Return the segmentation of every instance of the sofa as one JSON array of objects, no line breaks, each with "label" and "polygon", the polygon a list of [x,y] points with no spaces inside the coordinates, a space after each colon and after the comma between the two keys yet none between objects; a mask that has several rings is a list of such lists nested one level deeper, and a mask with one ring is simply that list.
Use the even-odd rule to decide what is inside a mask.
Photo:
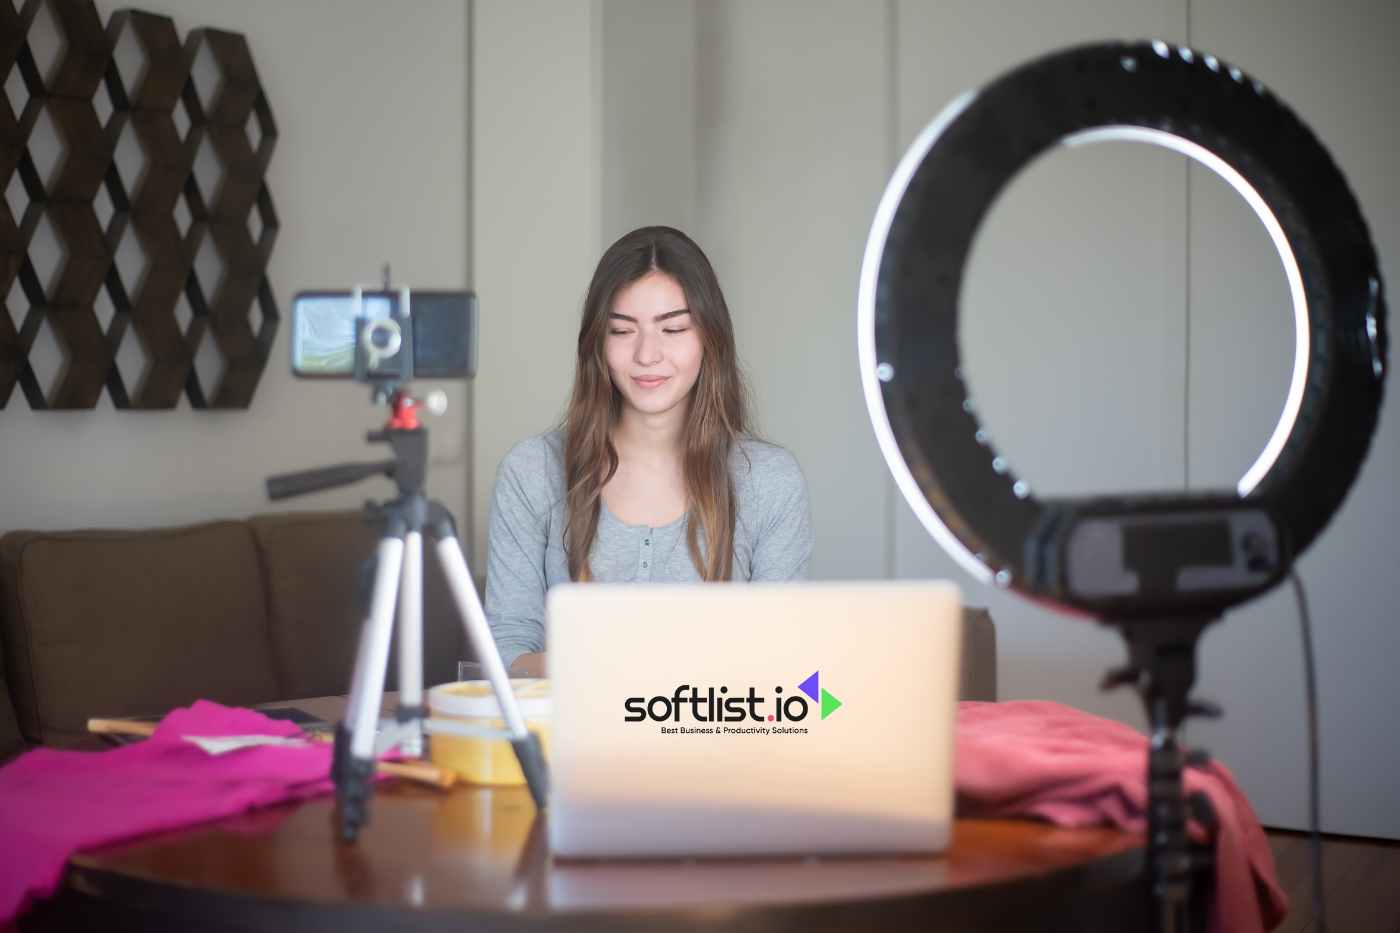
[{"label": "sofa", "polygon": [[[146,530],[12,531],[0,538],[0,761],[29,746],[102,747],[84,728],[89,717],[155,715],[202,697],[238,706],[347,693],[369,581],[368,568],[379,532],[356,512],[298,512]],[[471,656],[437,561],[424,559],[424,680],[429,685],[454,679],[456,660]],[[985,609],[964,609],[963,654],[959,691],[964,700],[996,698],[996,631]],[[386,689],[396,689],[396,663],[390,662]]]},{"label": "sofa", "polygon": [[[184,527],[126,531],[9,532],[0,539],[0,676],[7,688],[0,700],[0,755],[21,745],[93,746],[85,728],[88,717],[158,714],[202,697],[230,704],[246,705],[347,692],[378,531],[357,512],[268,513],[240,521],[216,521]],[[424,679],[429,684],[452,680],[466,640],[436,561],[424,560]],[[390,662],[387,689],[396,688],[396,665]]]}]

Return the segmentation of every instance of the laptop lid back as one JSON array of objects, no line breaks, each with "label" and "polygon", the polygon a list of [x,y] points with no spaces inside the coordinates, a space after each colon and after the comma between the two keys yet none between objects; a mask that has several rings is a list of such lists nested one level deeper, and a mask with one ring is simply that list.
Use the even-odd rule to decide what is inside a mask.
[{"label": "laptop lid back", "polygon": [[948,843],[953,803],[953,740],[961,628],[959,595],[952,583],[913,582],[648,585],[583,584],[554,587],[547,597],[549,668],[554,691],[549,828],[552,851],[560,856],[678,856],[902,852],[940,851]]}]

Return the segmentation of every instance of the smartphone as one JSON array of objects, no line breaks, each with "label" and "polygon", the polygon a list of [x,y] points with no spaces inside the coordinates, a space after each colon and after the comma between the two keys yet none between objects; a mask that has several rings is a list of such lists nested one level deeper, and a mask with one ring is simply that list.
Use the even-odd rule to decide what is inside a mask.
[{"label": "smartphone", "polygon": [[[357,305],[352,291],[302,291],[294,297],[292,310],[291,367],[296,376],[308,378],[355,378],[356,344],[367,331],[376,353],[361,375],[368,378],[469,379],[475,376],[477,357],[477,298],[469,291],[406,290],[364,291]],[[408,327],[402,327],[402,299],[408,295]]]}]

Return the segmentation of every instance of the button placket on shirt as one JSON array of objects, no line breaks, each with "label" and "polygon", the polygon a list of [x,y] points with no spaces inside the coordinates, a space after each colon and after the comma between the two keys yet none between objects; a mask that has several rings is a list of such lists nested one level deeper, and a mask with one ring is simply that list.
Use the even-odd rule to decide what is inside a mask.
[{"label": "button placket on shirt", "polygon": [[649,580],[652,576],[651,569],[651,537],[654,529],[648,528],[644,538],[641,550],[641,568],[646,571],[645,575]]}]

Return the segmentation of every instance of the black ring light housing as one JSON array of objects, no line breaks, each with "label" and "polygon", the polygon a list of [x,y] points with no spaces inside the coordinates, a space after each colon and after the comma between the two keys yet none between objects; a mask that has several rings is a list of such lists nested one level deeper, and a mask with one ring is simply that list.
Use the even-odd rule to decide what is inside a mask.
[{"label": "black ring light housing", "polygon": [[[948,105],[907,152],[886,189],[867,244],[860,289],[859,332],[862,378],[872,421],[895,480],[928,530],[975,578],[1108,621],[1150,615],[1214,615],[1276,584],[1336,511],[1358,473],[1376,425],[1387,363],[1386,307],[1376,255],[1357,202],[1327,151],[1290,109],[1247,75],[1210,55],[1160,42],[1089,44],[1034,60]],[[1129,139],[1161,145],[1195,158],[1220,175],[1251,204],[1279,250],[1294,304],[1296,357],[1284,412],[1267,446],[1233,492],[1038,500],[986,438],[962,373],[958,343],[959,293],[974,234],[999,193],[1028,162],[1055,145]]]}]

